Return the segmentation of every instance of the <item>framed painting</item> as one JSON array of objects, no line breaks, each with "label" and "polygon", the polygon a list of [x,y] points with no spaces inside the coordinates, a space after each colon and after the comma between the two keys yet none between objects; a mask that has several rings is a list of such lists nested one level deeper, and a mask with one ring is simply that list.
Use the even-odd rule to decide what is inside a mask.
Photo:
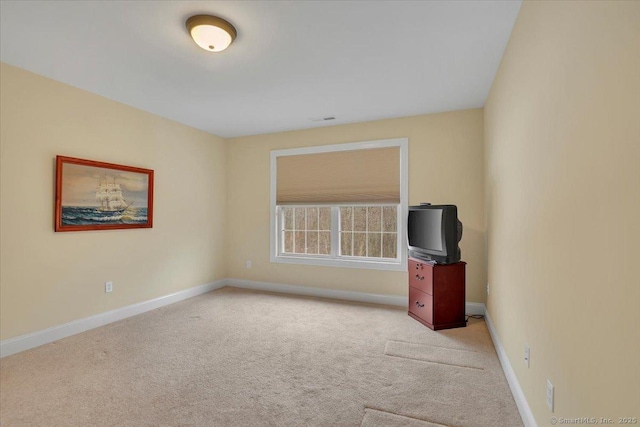
[{"label": "framed painting", "polygon": [[55,232],[140,228],[151,228],[153,217],[153,195],[154,171],[147,169],[68,157],[56,156]]}]

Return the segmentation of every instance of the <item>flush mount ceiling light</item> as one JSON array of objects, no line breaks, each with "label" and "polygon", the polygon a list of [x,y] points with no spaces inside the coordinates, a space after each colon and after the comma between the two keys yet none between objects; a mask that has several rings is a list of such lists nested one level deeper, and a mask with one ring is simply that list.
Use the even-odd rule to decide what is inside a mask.
[{"label": "flush mount ceiling light", "polygon": [[233,42],[237,35],[237,31],[233,25],[224,19],[215,16],[207,15],[195,15],[186,20],[186,27],[194,41],[203,49],[212,52],[219,52],[224,50]]}]

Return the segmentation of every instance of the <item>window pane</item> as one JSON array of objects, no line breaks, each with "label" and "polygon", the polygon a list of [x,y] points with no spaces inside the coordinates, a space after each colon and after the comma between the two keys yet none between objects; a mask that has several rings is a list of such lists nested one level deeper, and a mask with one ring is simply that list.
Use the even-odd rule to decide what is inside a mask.
[{"label": "window pane", "polygon": [[318,253],[322,255],[330,255],[331,253],[331,235],[330,231],[326,231],[328,232],[319,232],[319,251]]},{"label": "window pane", "polygon": [[305,212],[306,208],[295,208],[295,229],[298,230],[304,230],[305,228],[305,217],[306,219]]},{"label": "window pane", "polygon": [[288,253],[293,253],[293,232],[291,231],[285,231],[284,234],[284,243],[283,252]]},{"label": "window pane", "polygon": [[384,206],[383,209],[383,231],[397,231],[397,206]]},{"label": "window pane", "polygon": [[292,230],[293,228],[293,208],[287,207],[283,208],[282,209],[284,220],[284,229],[287,230]]},{"label": "window pane", "polygon": [[354,233],[353,236],[354,241],[354,245],[353,256],[357,256],[364,257],[366,256],[366,233]]},{"label": "window pane", "polygon": [[397,233],[385,233],[383,236],[383,258],[397,258]]},{"label": "window pane", "polygon": [[331,229],[331,207],[322,207],[320,208],[319,209],[319,230],[323,230],[330,231]]},{"label": "window pane", "polygon": [[305,232],[303,231],[296,231],[295,234],[295,242],[294,253],[305,253]]},{"label": "window pane", "polygon": [[351,231],[352,229],[352,220],[353,208],[351,207],[341,207],[340,210],[340,226],[341,230],[346,231]]},{"label": "window pane", "polygon": [[306,229],[309,230],[317,230],[318,228],[318,208],[312,207],[314,208],[307,208],[306,215],[307,213],[307,225]]},{"label": "window pane", "polygon": [[321,207],[289,206],[280,206],[281,218],[283,230],[280,235],[282,241],[278,242],[283,254],[301,254],[331,256],[332,252],[332,209],[338,209],[340,225],[339,232],[340,245],[336,256],[397,259],[397,206],[325,206]]},{"label": "window pane", "polygon": [[381,257],[381,233],[369,233],[368,238],[368,257]]},{"label": "window pane", "polygon": [[346,256],[350,256],[353,254],[352,250],[352,246],[353,234],[349,232],[344,232],[342,233],[341,234],[341,251],[340,255]]},{"label": "window pane", "polygon": [[381,207],[377,206],[373,207],[367,207],[368,215],[368,231],[381,231]]},{"label": "window pane", "polygon": [[306,247],[307,249],[306,253],[311,254],[317,254],[318,252],[318,232],[316,231],[308,231],[306,234],[307,239],[306,243]]},{"label": "window pane", "polygon": [[354,231],[366,231],[366,211],[367,211],[366,207],[354,207]]}]

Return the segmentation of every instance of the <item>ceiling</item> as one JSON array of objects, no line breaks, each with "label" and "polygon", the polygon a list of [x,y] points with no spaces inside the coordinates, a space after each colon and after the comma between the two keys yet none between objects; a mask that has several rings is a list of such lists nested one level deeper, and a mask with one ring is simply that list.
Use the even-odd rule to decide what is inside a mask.
[{"label": "ceiling", "polygon": [[[484,104],[517,15],[521,1],[91,1],[1,1],[0,6],[0,57],[1,61],[220,136],[231,137],[480,107]],[[189,16],[201,13],[215,14],[233,23],[239,36],[225,52],[211,53],[199,48],[188,35],[184,23]],[[328,116],[336,116],[334,121],[313,121]]]}]

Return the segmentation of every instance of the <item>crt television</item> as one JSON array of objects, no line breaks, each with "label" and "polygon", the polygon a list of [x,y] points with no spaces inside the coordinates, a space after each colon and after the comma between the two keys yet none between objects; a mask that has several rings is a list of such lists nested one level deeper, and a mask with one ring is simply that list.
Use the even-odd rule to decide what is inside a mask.
[{"label": "crt television", "polygon": [[453,205],[433,205],[424,203],[418,206],[409,206],[407,231],[409,255],[422,260],[439,264],[451,264],[461,261],[461,252],[458,244],[462,236],[462,225],[457,216],[457,207]]}]

